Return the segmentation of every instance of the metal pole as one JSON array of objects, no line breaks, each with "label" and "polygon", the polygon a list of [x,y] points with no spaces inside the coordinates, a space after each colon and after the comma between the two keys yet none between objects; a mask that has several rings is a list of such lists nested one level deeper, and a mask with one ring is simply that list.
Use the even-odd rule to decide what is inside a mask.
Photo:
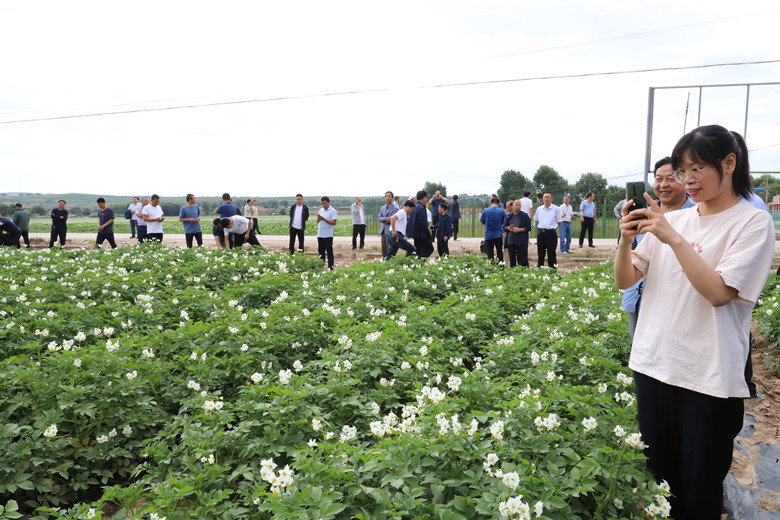
[{"label": "metal pole", "polygon": [[750,86],[749,83],[746,87],[746,96],[745,117],[743,135],[743,137],[746,141],[747,137],[747,132],[748,116],[749,106],[750,90]]},{"label": "metal pole", "polygon": [[697,128],[702,125],[701,124],[701,112],[702,92],[702,86],[699,86],[699,94],[697,114]]},{"label": "metal pole", "polygon": [[648,110],[647,128],[646,141],[646,151],[644,167],[644,182],[647,184],[651,158],[653,124],[654,106],[654,87],[649,87]]}]

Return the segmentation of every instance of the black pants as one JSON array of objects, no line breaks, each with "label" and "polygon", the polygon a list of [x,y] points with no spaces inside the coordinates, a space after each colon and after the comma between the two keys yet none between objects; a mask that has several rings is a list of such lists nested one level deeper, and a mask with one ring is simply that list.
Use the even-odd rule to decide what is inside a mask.
[{"label": "black pants", "polygon": [[245,242],[253,246],[258,246],[262,247],[252,230],[250,230],[248,238],[245,238],[245,233],[235,233],[237,234],[229,233],[233,238],[234,236],[235,248],[241,248]]},{"label": "black pants", "polygon": [[50,237],[49,248],[52,248],[57,240],[59,239],[60,247],[64,247],[66,243],[67,228],[60,228],[52,227]]},{"label": "black pants", "polygon": [[547,254],[548,264],[549,268],[555,268],[557,262],[556,251],[558,239],[556,230],[552,229],[540,229],[537,236],[538,267],[543,267],[545,258]]},{"label": "black pants", "polygon": [[289,229],[289,247],[291,255],[296,251],[294,247],[296,238],[297,236],[300,251],[304,251],[304,229],[298,229],[291,226]]},{"label": "black pants", "polygon": [[194,238],[198,246],[202,246],[202,231],[197,233],[185,233],[186,248],[193,248],[193,238]]},{"label": "black pants", "polygon": [[105,241],[108,241],[112,249],[118,248],[115,241],[114,234],[115,233],[111,233],[97,232],[96,245],[99,246]]},{"label": "black pants", "polygon": [[30,248],[29,231],[25,230],[24,231],[20,231],[21,235],[21,237],[24,241],[25,245],[28,249]]},{"label": "black pants", "polygon": [[485,239],[485,250],[488,260],[492,260],[494,257],[494,253],[493,249],[495,248],[497,254],[496,255],[499,262],[504,262],[503,251],[503,236],[492,239]]},{"label": "black pants", "polygon": [[579,240],[579,246],[583,248],[586,230],[588,234],[588,238],[589,246],[592,247],[594,246],[593,241],[594,223],[595,221],[593,217],[583,217],[585,222],[582,222]]},{"label": "black pants", "polygon": [[452,220],[452,224],[453,232],[452,230],[453,236],[453,240],[457,240],[457,238],[459,230],[459,219],[457,218],[453,218]]},{"label": "black pants", "polygon": [[163,242],[163,233],[149,233],[147,232],[144,238],[144,242],[157,241],[161,243]]},{"label": "black pants", "polygon": [[252,220],[252,229],[255,233],[259,234],[260,232],[258,224],[258,219],[257,217],[253,217]]},{"label": "black pants", "polygon": [[648,445],[644,452],[648,458],[647,465],[658,481],[667,480],[674,495],[670,500],[672,517],[676,520],[705,519],[720,520],[723,492],[723,483],[732,462],[733,440],[742,428],[744,407],[742,398],[718,398],[663,383],[645,375],[635,372],[639,426],[643,442]]},{"label": "black pants", "polygon": [[450,254],[448,246],[449,241],[444,241],[443,238],[437,238],[437,252],[440,258],[446,255]]},{"label": "black pants", "polygon": [[510,244],[508,248],[510,267],[514,267],[518,265],[527,267],[529,266],[528,255],[528,243],[523,244]]},{"label": "black pants", "polygon": [[317,237],[318,243],[318,250],[320,258],[325,261],[327,255],[327,262],[328,268],[332,270],[334,267],[333,238],[334,237],[329,237],[325,238]]},{"label": "black pants", "polygon": [[431,237],[430,236],[426,236],[421,238],[414,238],[414,247],[416,248],[418,256],[422,258],[426,258],[432,255],[434,250]]},{"label": "black pants", "polygon": [[0,246],[7,246],[11,247],[20,248],[20,241],[21,233],[0,233]]},{"label": "black pants", "polygon": [[361,249],[364,248],[365,242],[365,238],[366,224],[353,224],[352,246],[353,250],[357,248],[357,237],[360,236],[360,242],[359,246]]}]

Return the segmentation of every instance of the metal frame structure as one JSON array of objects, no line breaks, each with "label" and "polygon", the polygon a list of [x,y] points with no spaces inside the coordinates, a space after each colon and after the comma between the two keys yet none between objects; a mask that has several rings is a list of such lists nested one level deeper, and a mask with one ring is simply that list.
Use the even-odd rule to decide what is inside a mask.
[{"label": "metal frame structure", "polygon": [[[698,89],[699,93],[698,101],[697,122],[696,127],[700,126],[701,109],[702,93],[705,88],[742,87],[746,87],[743,136],[747,140],[747,135],[750,95],[750,90],[752,86],[763,86],[780,85],[780,82],[764,82],[760,83],[748,83],[701,85],[668,86],[660,87],[649,87],[648,111],[646,145],[646,150],[644,172],[644,179],[647,184],[649,172],[650,174],[652,140],[655,92],[657,90],[684,89]],[[754,174],[775,173],[778,172],[750,172]]]}]

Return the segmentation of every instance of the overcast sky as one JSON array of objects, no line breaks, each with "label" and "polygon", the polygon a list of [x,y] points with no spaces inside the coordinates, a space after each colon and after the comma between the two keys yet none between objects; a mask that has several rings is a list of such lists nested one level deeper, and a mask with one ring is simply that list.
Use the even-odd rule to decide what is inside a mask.
[{"label": "overcast sky", "polygon": [[[75,192],[106,194],[217,195],[225,191],[255,196],[381,195],[387,188],[405,196],[429,181],[442,181],[451,193],[495,193],[503,170],[516,169],[531,178],[539,165],[548,164],[573,183],[584,172],[598,172],[617,185],[643,175],[649,87],[780,81],[780,63],[496,83],[492,81],[780,59],[780,7],[775,0],[757,1],[491,1],[238,1],[222,2],[178,1],[74,2],[0,2],[0,191]],[[751,88],[747,138],[753,171],[780,170],[780,85]],[[699,97],[697,88],[656,92],[653,160],[668,154],[685,127],[686,102],[690,93],[687,131],[696,126]],[[718,123],[740,132],[744,131],[745,87],[704,90],[700,124]],[[123,111],[139,112],[63,119],[49,118]],[[157,111],[147,109],[213,105]],[[469,86],[429,87],[474,82]]]}]

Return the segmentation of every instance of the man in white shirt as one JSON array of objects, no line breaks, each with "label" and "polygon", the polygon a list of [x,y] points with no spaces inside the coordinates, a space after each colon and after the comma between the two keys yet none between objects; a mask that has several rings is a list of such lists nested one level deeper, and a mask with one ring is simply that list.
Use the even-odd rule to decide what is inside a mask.
[{"label": "man in white shirt", "polygon": [[388,260],[397,253],[399,248],[403,249],[407,252],[406,257],[417,253],[416,247],[405,239],[406,229],[409,215],[413,212],[415,205],[411,200],[407,200],[404,204],[403,208],[395,213],[390,218],[390,226],[391,234],[388,243],[388,253],[384,260]]},{"label": "man in white shirt", "polygon": [[545,256],[547,254],[549,267],[555,269],[557,261],[556,255],[557,241],[557,230],[560,226],[562,221],[561,215],[558,207],[552,204],[552,194],[548,192],[543,194],[543,205],[538,208],[533,219],[537,222],[538,228],[537,242],[538,260],[538,268],[543,267]]},{"label": "man in white shirt", "polygon": [[138,242],[139,244],[145,241],[147,232],[147,226],[146,222],[143,217],[142,209],[150,203],[147,197],[143,197],[140,202],[137,211],[135,211],[134,216],[136,223],[137,233],[136,231]]},{"label": "man in white shirt", "polygon": [[131,231],[131,239],[136,237],[137,221],[136,216],[138,212],[142,211],[143,207],[140,202],[138,197],[133,197],[133,201],[128,207],[128,209],[131,213],[130,221]]},{"label": "man in white shirt", "polygon": [[161,242],[163,241],[163,229],[164,213],[162,209],[159,205],[160,200],[158,194],[153,194],[150,201],[150,204],[143,207],[142,214],[147,226],[145,241],[154,240]]},{"label": "man in white shirt", "polygon": [[295,243],[296,237],[298,238],[299,252],[304,252],[304,234],[306,223],[309,217],[309,208],[303,202],[302,194],[296,194],[296,204],[291,206],[289,214],[290,218],[289,229],[289,246],[290,254],[294,254],[295,250]]},{"label": "man in white shirt", "polygon": [[253,210],[251,202],[251,199],[247,199],[244,209],[244,218],[245,218],[251,221],[253,217]]},{"label": "man in white shirt", "polygon": [[355,201],[351,206],[351,211],[353,228],[352,243],[352,248],[353,250],[357,249],[357,237],[360,236],[360,249],[364,249],[366,224],[363,206],[361,197],[356,197]]},{"label": "man in white shirt", "polygon": [[521,207],[521,211],[525,212],[529,217],[529,218],[533,219],[534,212],[533,211],[533,204],[530,198],[531,192],[526,190],[523,197],[519,199]]},{"label": "man in white shirt", "polygon": [[240,248],[246,242],[253,246],[258,246],[262,247],[258,241],[252,229],[252,221],[246,218],[237,215],[223,219],[215,218],[212,224],[219,230],[227,230],[234,235],[235,243],[235,248]]},{"label": "man in white shirt", "polygon": [[571,254],[570,247],[572,236],[572,229],[571,225],[573,210],[572,206],[570,204],[570,196],[566,195],[563,199],[563,204],[559,208],[561,215],[560,238],[560,246],[561,254]]},{"label": "man in white shirt", "polygon": [[318,230],[317,234],[319,254],[321,258],[324,262],[327,255],[328,269],[333,270],[334,266],[333,240],[334,234],[334,229],[337,222],[337,211],[331,206],[329,197],[325,196],[321,198],[321,207],[317,216]]}]

